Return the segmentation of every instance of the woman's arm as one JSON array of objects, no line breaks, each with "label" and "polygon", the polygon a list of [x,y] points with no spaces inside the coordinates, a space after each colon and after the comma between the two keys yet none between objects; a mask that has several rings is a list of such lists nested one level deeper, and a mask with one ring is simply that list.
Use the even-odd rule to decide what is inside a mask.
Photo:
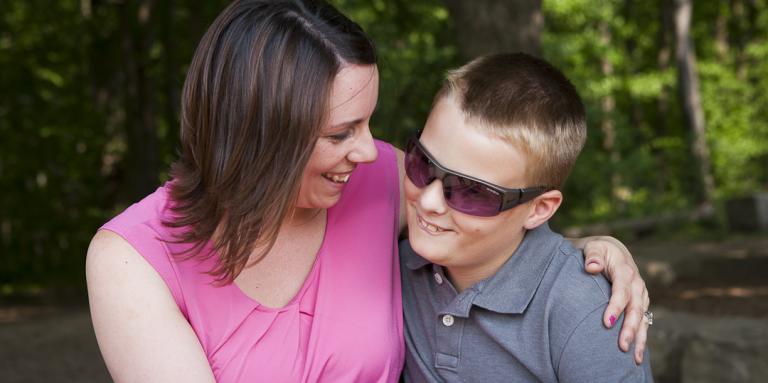
[{"label": "woman's arm", "polygon": [[107,231],[99,231],[93,238],[89,247],[86,262],[86,273],[92,321],[102,355],[114,381],[119,382],[215,382],[214,377],[202,348],[193,330],[181,313],[168,288],[157,273],[136,250],[117,234]]},{"label": "woman's arm", "polygon": [[648,322],[644,318],[644,313],[648,308],[650,303],[648,291],[630,252],[619,240],[609,236],[595,236],[582,238],[570,239],[573,244],[584,251],[585,257],[585,269],[591,274],[603,273],[612,284],[612,290],[609,304],[603,314],[603,323],[608,328],[612,327],[623,311],[625,314],[619,340],[619,346],[625,352],[630,350],[630,346],[634,340],[635,360],[637,364],[642,363],[647,340]]}]

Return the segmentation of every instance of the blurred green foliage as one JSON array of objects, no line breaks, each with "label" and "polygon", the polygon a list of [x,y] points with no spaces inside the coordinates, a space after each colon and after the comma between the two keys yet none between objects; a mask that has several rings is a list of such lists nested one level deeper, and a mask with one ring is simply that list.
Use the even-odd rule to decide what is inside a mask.
[{"label": "blurred green foliage", "polygon": [[[588,110],[590,137],[567,186],[566,203],[558,219],[565,224],[577,224],[626,217],[648,216],[660,212],[690,208],[696,204],[700,193],[696,181],[696,165],[690,149],[691,135],[685,122],[678,96],[674,43],[674,29],[671,18],[664,23],[664,7],[670,7],[671,1],[621,1],[551,0],[543,2],[546,24],[543,37],[543,54],[569,76],[580,91]],[[692,30],[696,53],[701,94],[707,129],[707,140],[711,152],[718,200],[768,188],[768,117],[763,89],[766,63],[760,54],[768,49],[766,1],[725,1],[694,2]],[[615,145],[619,154],[619,161],[611,161],[603,144],[604,136],[600,126],[607,118],[613,122],[616,134]],[[614,98],[615,107],[610,113],[600,107],[606,97]],[[610,182],[612,175],[618,175],[620,182],[617,186]],[[603,63],[610,63],[611,73],[604,72]]]},{"label": "blurred green foliage", "polygon": [[[36,285],[83,287],[83,260],[89,239],[98,226],[166,178],[166,170],[175,153],[179,95],[187,64],[202,33],[227,2],[156,1],[152,8],[142,1],[6,0],[0,2],[0,253],[0,291],[14,291],[10,286]],[[689,136],[678,99],[673,37],[666,35],[662,15],[664,1],[544,0],[545,27],[541,46],[545,56],[573,79],[588,108],[590,138],[567,186],[566,203],[557,218],[560,226],[647,215],[693,207],[699,195]],[[765,0],[696,1],[692,28],[718,199],[765,189],[768,184],[768,87],[768,6]],[[454,33],[472,33],[455,24],[440,0],[337,0],[332,2],[367,30],[379,48],[381,81],[379,104],[373,123],[374,135],[399,145],[423,123],[445,71],[460,64]],[[130,143],[137,126],[143,126],[142,113],[148,114],[157,143],[155,150]],[[144,150],[158,151],[158,164],[142,170],[145,182],[134,182],[136,169],[133,162]],[[609,119],[616,134],[613,149],[606,149],[601,125]],[[601,105],[609,97],[615,105],[608,111]],[[661,65],[666,48],[667,64]]]}]

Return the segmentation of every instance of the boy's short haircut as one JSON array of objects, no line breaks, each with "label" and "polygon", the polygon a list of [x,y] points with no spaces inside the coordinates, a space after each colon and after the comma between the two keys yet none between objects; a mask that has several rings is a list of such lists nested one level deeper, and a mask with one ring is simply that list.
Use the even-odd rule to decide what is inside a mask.
[{"label": "boy's short haircut", "polygon": [[531,184],[522,186],[544,186],[561,187],[569,174],[586,139],[586,118],[583,104],[574,86],[560,71],[545,61],[523,53],[490,54],[476,59],[458,69],[449,72],[444,85],[435,98],[435,102],[444,97],[452,96],[470,122],[499,136],[512,144],[527,156],[526,182]]}]

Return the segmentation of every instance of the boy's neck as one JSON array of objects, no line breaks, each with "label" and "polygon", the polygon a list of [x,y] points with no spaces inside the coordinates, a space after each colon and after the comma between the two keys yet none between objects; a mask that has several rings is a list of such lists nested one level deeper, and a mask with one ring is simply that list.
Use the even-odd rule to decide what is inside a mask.
[{"label": "boy's neck", "polygon": [[525,235],[518,238],[508,247],[496,257],[488,257],[487,261],[477,264],[465,267],[447,266],[445,268],[446,274],[456,290],[459,293],[479,282],[492,276],[505,264],[517,249],[521,243]]}]

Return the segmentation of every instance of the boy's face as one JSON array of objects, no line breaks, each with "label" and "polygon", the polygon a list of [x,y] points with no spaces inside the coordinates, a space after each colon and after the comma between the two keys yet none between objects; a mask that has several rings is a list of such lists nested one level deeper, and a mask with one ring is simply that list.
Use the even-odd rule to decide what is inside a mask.
[{"label": "boy's face", "polygon": [[[441,180],[436,180],[423,188],[418,188],[405,176],[404,184],[407,207],[409,238],[412,248],[420,255],[431,262],[457,270],[462,269],[467,272],[501,266],[524,237],[526,220],[531,210],[531,202],[523,204],[490,217],[473,216],[454,210],[445,203]],[[420,139],[421,143],[441,165],[452,170],[507,188],[529,187],[524,177],[527,164],[525,156],[511,144],[469,123],[450,95],[438,101],[431,112]]]}]

